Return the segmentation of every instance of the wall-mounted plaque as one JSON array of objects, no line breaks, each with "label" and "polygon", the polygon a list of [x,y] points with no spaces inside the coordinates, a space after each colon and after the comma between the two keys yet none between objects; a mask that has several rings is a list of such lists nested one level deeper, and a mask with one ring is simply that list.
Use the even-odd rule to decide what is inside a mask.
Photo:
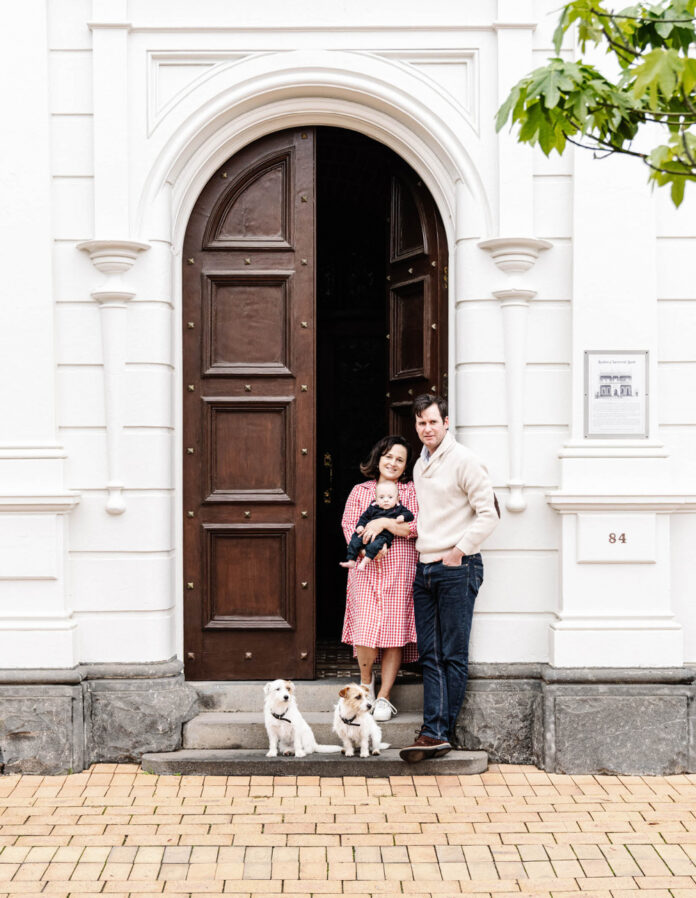
[{"label": "wall-mounted plaque", "polygon": [[586,438],[648,438],[648,351],[585,351],[584,433]]}]

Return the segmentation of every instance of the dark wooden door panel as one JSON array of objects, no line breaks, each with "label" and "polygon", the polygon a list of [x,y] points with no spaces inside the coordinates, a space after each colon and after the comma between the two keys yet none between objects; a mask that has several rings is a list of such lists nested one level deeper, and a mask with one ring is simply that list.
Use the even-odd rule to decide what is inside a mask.
[{"label": "dark wooden door panel", "polygon": [[[295,157],[295,145],[286,144],[266,153],[262,153],[263,140],[251,145],[257,155],[237,176],[231,187],[217,197],[208,222],[203,240],[203,249],[243,249],[283,250],[293,248],[294,204],[294,182],[298,161]],[[248,148],[232,159],[224,168],[235,169],[239,158],[248,154]],[[232,173],[223,171],[220,178],[229,179]],[[313,147],[313,138],[306,129],[307,138]],[[272,135],[264,140],[273,142],[278,135]]]},{"label": "dark wooden door panel", "polygon": [[247,398],[204,398],[205,417],[203,428],[208,439],[205,463],[208,480],[203,501],[228,503],[293,502],[295,495],[295,431],[294,396],[279,397]]},{"label": "dark wooden door panel", "polygon": [[391,330],[392,338],[390,342],[390,376],[392,381],[420,379],[429,379],[433,373],[431,369],[431,340],[430,335],[423,325],[426,320],[432,317],[429,278],[422,277],[398,285],[390,291]]},{"label": "dark wooden door panel", "polygon": [[293,629],[295,625],[294,562],[294,528],[292,524],[276,525],[233,524],[229,525],[204,525],[201,535],[204,540],[207,606],[204,613],[204,629],[246,630],[251,629],[285,630]]},{"label": "dark wooden door panel", "polygon": [[210,377],[249,375],[281,376],[291,374],[292,342],[293,272],[250,272],[238,274],[220,273],[206,274],[203,286],[203,330],[206,337],[204,348],[204,375]]},{"label": "dark wooden door panel", "polygon": [[391,432],[401,434],[411,442],[417,453],[421,448],[415,433],[411,402],[418,394],[430,392],[447,396],[447,244],[441,218],[430,193],[410,167],[398,160],[395,164],[391,182],[390,220],[387,275],[390,338],[389,365],[389,427]]},{"label": "dark wooden door panel", "polygon": [[312,678],[314,670],[314,587],[315,400],[314,269],[315,212],[314,130],[306,128],[271,134],[240,151],[211,178],[195,205],[185,239],[183,272],[184,356],[184,493],[185,669],[189,679]]}]

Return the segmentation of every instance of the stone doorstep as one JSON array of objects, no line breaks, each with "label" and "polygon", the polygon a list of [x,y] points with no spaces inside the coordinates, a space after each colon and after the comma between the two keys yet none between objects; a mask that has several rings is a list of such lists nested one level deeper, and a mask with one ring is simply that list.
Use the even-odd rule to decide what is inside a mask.
[{"label": "stone doorstep", "polygon": [[[268,743],[263,718],[263,682],[248,682],[227,683],[201,682],[192,684],[198,693],[200,707],[205,709],[184,726],[184,748],[179,751],[144,754],[141,769],[152,774],[306,776],[341,777],[347,776],[384,777],[402,775],[447,774],[470,775],[484,773],[488,765],[488,753],[481,751],[453,751],[444,757],[411,765],[402,761],[398,753],[400,747],[411,743],[422,722],[422,683],[397,684],[391,696],[400,713],[391,721],[380,724],[384,741],[395,747],[384,750],[379,756],[346,758],[340,753],[315,753],[304,758],[287,757],[267,758],[266,754]],[[338,739],[332,731],[333,710],[339,691],[350,680],[329,679],[321,681],[295,681],[298,703],[319,744],[338,745]],[[308,711],[311,707],[325,710]]]},{"label": "stone doorstep", "polygon": [[[217,711],[201,713],[184,725],[183,734],[183,748],[203,750],[232,749],[268,749],[268,740],[262,713]],[[388,722],[380,723],[383,741],[395,746],[409,745],[422,722],[422,713],[405,712]],[[311,727],[318,743],[340,745],[338,738],[332,731],[333,711],[304,713],[303,717]]]},{"label": "stone doorstep", "polygon": [[141,763],[144,772],[160,775],[291,776],[310,776],[337,777],[356,776],[373,778],[380,777],[422,775],[473,775],[485,772],[488,765],[488,753],[481,751],[453,751],[440,759],[425,760],[415,764],[407,764],[400,759],[397,749],[387,749],[378,756],[345,758],[342,754],[313,754],[303,758],[287,757],[267,758],[264,750],[184,750],[173,752],[151,753],[143,755]]},{"label": "stone doorstep", "polygon": [[[187,681],[197,692],[201,711],[210,711],[262,712],[264,694],[264,681]],[[341,688],[351,682],[357,682],[356,678],[328,678],[321,680],[294,680],[298,705],[304,716],[313,711],[331,711],[338,700],[338,693]],[[392,690],[392,701],[400,712],[420,712],[422,708],[423,687],[421,682],[397,683]]]}]

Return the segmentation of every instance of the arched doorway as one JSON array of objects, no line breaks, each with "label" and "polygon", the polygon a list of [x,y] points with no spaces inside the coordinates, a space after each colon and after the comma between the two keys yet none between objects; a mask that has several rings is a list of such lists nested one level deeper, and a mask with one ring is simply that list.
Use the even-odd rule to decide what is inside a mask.
[{"label": "arched doorway", "polygon": [[371,444],[387,431],[412,435],[411,396],[429,390],[446,391],[446,301],[447,249],[443,226],[433,199],[416,174],[392,150],[355,132],[323,126],[275,132],[245,147],[215,173],[201,193],[190,218],[184,243],[183,284],[185,659],[188,679],[313,677],[315,631],[324,639],[339,639],[346,578],[338,566],[343,550],[339,519],[348,489],[359,477],[358,464]]}]

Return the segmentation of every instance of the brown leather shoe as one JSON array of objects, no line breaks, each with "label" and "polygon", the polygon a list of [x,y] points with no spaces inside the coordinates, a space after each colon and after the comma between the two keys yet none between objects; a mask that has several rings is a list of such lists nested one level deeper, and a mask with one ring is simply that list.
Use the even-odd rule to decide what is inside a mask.
[{"label": "brown leather shoe", "polygon": [[412,745],[406,747],[400,750],[400,758],[408,763],[415,763],[430,758],[438,758],[448,753],[451,749],[451,744],[447,741],[430,737],[422,733],[420,733]]}]

